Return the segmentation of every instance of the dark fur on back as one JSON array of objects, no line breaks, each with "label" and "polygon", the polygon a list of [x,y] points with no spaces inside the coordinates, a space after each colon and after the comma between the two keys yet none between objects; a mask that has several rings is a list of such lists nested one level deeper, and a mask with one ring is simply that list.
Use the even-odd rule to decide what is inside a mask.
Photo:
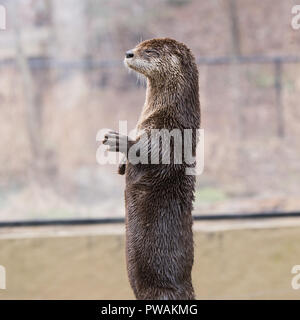
[{"label": "dark fur on back", "polygon": [[[186,164],[164,164],[134,165],[127,161],[126,168],[126,188],[125,192],[126,208],[126,233],[127,265],[130,283],[138,299],[194,299],[194,292],[191,280],[191,272],[194,258],[192,226],[192,203],[194,198],[195,176],[185,174]],[[194,57],[189,49],[183,44],[171,39],[150,39],[141,43],[133,50],[134,58],[126,62],[128,66],[147,77],[147,88],[145,104],[137,128],[146,132],[152,129],[198,129],[200,125],[200,109],[198,87],[198,72]],[[194,134],[192,141],[193,154],[195,154],[197,140]]]}]

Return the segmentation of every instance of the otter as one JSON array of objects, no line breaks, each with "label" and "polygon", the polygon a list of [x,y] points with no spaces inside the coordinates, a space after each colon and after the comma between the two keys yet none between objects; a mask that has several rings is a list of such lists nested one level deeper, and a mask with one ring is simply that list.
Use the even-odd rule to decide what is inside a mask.
[{"label": "otter", "polygon": [[[133,49],[126,52],[124,62],[128,67],[145,76],[147,80],[146,99],[140,118],[137,125],[138,133],[135,141],[114,131],[109,131],[105,136],[103,143],[109,146],[108,150],[124,153],[127,160],[119,165],[119,174],[126,174],[125,204],[126,210],[126,258],[129,281],[137,299],[153,299],[162,300],[195,299],[191,276],[194,257],[192,225],[193,221],[192,216],[195,182],[195,175],[186,175],[186,168],[196,166],[184,162],[179,165],[172,160],[169,164],[157,163],[132,163],[129,158],[130,149],[140,142],[143,135],[148,135],[152,129],[179,129],[181,133],[186,129],[193,129],[191,141],[193,155],[195,155],[198,138],[196,132],[200,127],[200,109],[198,79],[198,72],[194,56],[186,45],[175,40],[167,38],[160,38],[143,41]],[[148,143],[142,143],[137,150],[137,155],[143,147],[149,157],[153,153],[164,154],[160,143],[155,145]],[[171,159],[174,154],[174,149],[171,153]]]}]

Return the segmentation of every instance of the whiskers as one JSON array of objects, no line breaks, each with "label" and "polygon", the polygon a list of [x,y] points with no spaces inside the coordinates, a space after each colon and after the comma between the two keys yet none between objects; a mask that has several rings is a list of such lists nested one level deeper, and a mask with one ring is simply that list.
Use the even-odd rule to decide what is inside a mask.
[{"label": "whiskers", "polygon": [[140,88],[140,86],[142,87],[146,87],[147,85],[147,80],[145,76],[139,73],[136,73],[136,78],[137,76],[136,83]]},{"label": "whiskers", "polygon": [[130,74],[132,70],[129,66],[126,60],[126,58],[124,58],[123,63],[124,65],[127,69]]},{"label": "whiskers", "polygon": [[133,70],[134,71],[135,71],[136,78],[136,82],[137,86],[146,88],[145,87],[147,86],[147,80],[145,76],[138,71],[134,69],[138,68],[136,67],[140,68],[144,68],[144,66],[141,62],[137,61],[132,65],[125,60],[127,59],[124,59],[124,64],[126,68],[127,69],[129,74],[131,74]]}]

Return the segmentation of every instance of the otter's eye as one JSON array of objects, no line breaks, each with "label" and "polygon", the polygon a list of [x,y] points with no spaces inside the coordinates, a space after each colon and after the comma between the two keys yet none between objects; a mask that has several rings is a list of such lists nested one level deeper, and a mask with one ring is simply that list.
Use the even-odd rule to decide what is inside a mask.
[{"label": "otter's eye", "polygon": [[144,51],[146,52],[144,53],[157,57],[159,56],[159,54],[156,50],[152,50],[148,49]]}]

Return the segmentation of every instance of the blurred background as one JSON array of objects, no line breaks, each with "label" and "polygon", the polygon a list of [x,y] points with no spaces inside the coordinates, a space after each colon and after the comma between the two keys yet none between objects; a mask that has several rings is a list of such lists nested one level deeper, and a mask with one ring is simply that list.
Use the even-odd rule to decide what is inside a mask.
[{"label": "blurred background", "polygon": [[0,101],[0,150],[0,220],[124,216],[123,199],[124,179],[116,174],[117,166],[101,166],[96,163],[96,134],[99,129],[106,128],[118,129],[119,120],[127,120],[129,129],[133,129],[143,106],[145,89],[133,73],[129,74],[123,64],[124,52],[143,40],[155,37],[170,37],[186,43],[193,51],[199,64],[202,113],[202,126],[205,131],[205,171],[198,179],[195,206],[195,213],[274,210],[292,210],[300,208],[299,188],[300,174],[299,108],[300,90],[300,61],[297,57],[300,49],[300,33],[291,28],[293,1],[271,0],[217,0],[205,1],[183,0],[133,0],[129,2],[118,0],[43,0],[0,1],[7,9],[7,29],[0,34],[0,66],[1,70]]},{"label": "blurred background", "polygon": [[[187,44],[193,52],[199,65],[200,97],[202,109],[202,127],[205,131],[205,172],[197,178],[197,185],[194,214],[205,214],[253,212],[286,212],[300,210],[300,125],[300,30],[296,31],[291,26],[292,15],[291,9],[298,1],[282,0],[100,0],[0,0],[7,10],[7,29],[0,32],[0,222],[26,220],[124,217],[124,177],[117,176],[117,165],[99,166],[96,161],[96,133],[103,128],[118,130],[119,120],[127,120],[129,131],[134,128],[143,105],[145,96],[145,86],[122,65],[125,52],[143,40],[156,37],[170,37]],[[298,240],[299,228],[292,241],[287,238],[290,232],[280,231],[282,236],[265,233],[238,238],[233,237],[230,244],[244,244],[248,251],[261,247],[261,258],[266,256],[267,249],[274,250],[268,263],[262,263],[245,283],[260,284],[263,288],[254,287],[255,295],[268,287],[273,290],[271,283],[264,283],[266,275],[260,267],[270,270],[276,263],[284,262],[298,263],[284,254],[295,256],[293,242]],[[66,242],[67,249],[56,256],[56,265],[72,249],[101,251],[108,260],[114,247],[120,253],[119,264],[123,263],[123,237],[109,241],[102,249],[91,240],[73,246]],[[15,247],[15,261],[11,260],[9,251],[2,253],[3,261],[22,264],[32,261],[43,263],[43,243],[35,246]],[[82,278],[81,287],[88,280],[93,284],[81,292],[85,297],[112,297],[116,292],[112,283],[101,294],[97,295],[96,277],[87,261],[76,276],[84,269],[87,275]],[[51,290],[52,282],[48,291],[28,288],[22,293],[16,284],[12,297],[74,297],[74,290],[69,288],[67,292]],[[196,235],[196,239],[209,246],[201,253],[206,259],[211,246],[218,251],[226,247],[221,236],[216,237]],[[212,267],[208,262],[198,279],[203,286]],[[282,286],[276,282],[282,271],[290,278],[290,264],[274,274],[275,283],[282,291]],[[204,297],[216,297],[223,292],[217,285],[215,291],[201,291]],[[16,269],[15,283],[24,281],[23,270]],[[50,242],[51,254],[61,250],[61,244]],[[37,274],[37,267],[29,268],[28,278],[33,279]],[[118,290],[117,297],[122,298],[131,292],[127,286],[124,292]],[[242,295],[250,290],[246,285],[234,293]],[[234,261],[227,255],[223,251],[223,261]],[[60,277],[52,265],[52,276]],[[243,245],[239,249],[242,258],[245,253]],[[114,270],[114,263],[103,269]],[[26,258],[22,255],[23,251],[33,256]],[[226,289],[227,298],[234,294]],[[254,250],[251,261],[257,261]],[[207,288],[213,288],[212,282],[207,282]],[[282,247],[283,239],[287,240],[286,247]],[[125,281],[125,266],[122,270]],[[46,280],[41,278],[41,286]],[[101,281],[108,279],[106,274]]]}]

